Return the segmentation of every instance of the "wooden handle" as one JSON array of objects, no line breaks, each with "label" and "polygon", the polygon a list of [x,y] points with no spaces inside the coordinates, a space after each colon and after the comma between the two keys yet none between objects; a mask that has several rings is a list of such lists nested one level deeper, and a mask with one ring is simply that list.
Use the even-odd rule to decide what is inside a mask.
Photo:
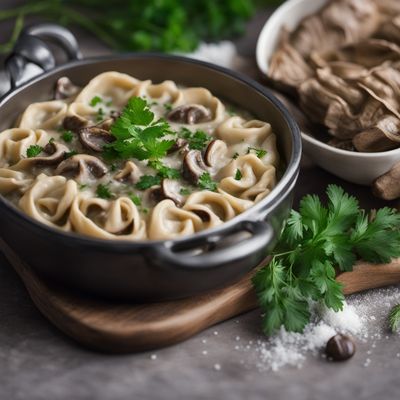
[{"label": "wooden handle", "polygon": [[[18,255],[0,239],[0,248],[23,281],[33,301],[41,312],[62,331],[83,345],[97,350],[115,353],[124,353],[159,348],[180,342],[213,325],[253,309],[257,307],[257,300],[251,284],[252,272],[236,283],[226,288],[186,299],[152,304],[112,303],[93,298],[89,299],[56,287],[45,282],[33,272],[31,268],[19,259]],[[339,275],[337,279],[344,284],[345,294],[350,294],[373,288],[400,283],[400,260],[394,260],[391,264],[381,265],[370,265],[360,262],[353,271]]]},{"label": "wooden handle", "polygon": [[357,264],[352,272],[346,272],[338,275],[337,280],[344,285],[344,293],[347,295],[370,289],[392,285],[400,283],[400,259],[391,261],[393,262],[389,264],[370,264],[363,262],[357,263]]}]

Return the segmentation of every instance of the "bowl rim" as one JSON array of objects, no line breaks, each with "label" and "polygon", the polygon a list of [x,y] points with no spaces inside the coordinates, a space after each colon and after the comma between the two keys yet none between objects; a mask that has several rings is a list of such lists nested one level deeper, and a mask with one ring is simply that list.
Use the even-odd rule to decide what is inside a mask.
[{"label": "bowl rim", "polygon": [[154,240],[148,239],[131,241],[123,239],[106,239],[87,236],[78,233],[65,231],[47,225],[29,216],[6,199],[4,196],[0,195],[0,207],[4,206],[17,216],[19,223],[28,223],[37,229],[37,233],[45,235],[52,234],[63,238],[71,243],[82,243],[86,246],[105,247],[123,252],[130,249],[150,247],[159,244],[184,243],[194,238],[199,239],[218,234],[228,230],[244,221],[257,221],[262,210],[266,208],[273,209],[281,200],[285,198],[284,194],[289,190],[298,177],[302,152],[301,134],[298,125],[288,110],[268,89],[244,74],[207,62],[178,55],[149,52],[130,53],[96,56],[68,62],[29,80],[3,96],[0,100],[0,108],[12,98],[22,92],[27,88],[63,71],[67,73],[69,69],[81,66],[93,65],[101,62],[118,61],[137,59],[146,59],[173,60],[183,63],[195,65],[222,73],[229,79],[233,79],[245,84],[266,98],[281,114],[288,126],[291,136],[292,147],[290,157],[285,172],[275,187],[267,197],[235,217],[219,226],[181,237],[162,240]]},{"label": "bowl rim", "polygon": [[[268,31],[271,31],[271,26],[279,25],[280,30],[284,25],[284,18],[286,14],[292,11],[292,8],[302,3],[308,2],[308,0],[287,0],[275,10],[265,23],[258,37],[256,49],[256,57],[258,69],[263,75],[267,75],[269,64],[269,59],[264,60],[263,56],[264,52],[263,47],[268,46],[272,47],[267,40],[267,35]],[[395,156],[400,157],[400,146],[399,148],[386,151],[374,152],[356,152],[337,148],[329,145],[315,138],[310,134],[301,130],[301,135],[303,139],[312,145],[334,153],[340,156],[351,158],[371,159]],[[316,8],[319,9],[330,0],[318,0],[322,3]],[[304,14],[303,18],[307,15],[311,15],[313,12]]]}]

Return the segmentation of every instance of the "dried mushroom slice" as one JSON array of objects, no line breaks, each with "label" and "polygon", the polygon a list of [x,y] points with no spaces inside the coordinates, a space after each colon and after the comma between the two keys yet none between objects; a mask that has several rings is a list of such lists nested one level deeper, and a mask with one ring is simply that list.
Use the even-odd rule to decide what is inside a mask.
[{"label": "dried mushroom slice", "polygon": [[212,120],[212,114],[210,110],[204,106],[199,104],[186,104],[173,109],[167,115],[167,119],[173,122],[184,124],[192,125],[206,122]]}]

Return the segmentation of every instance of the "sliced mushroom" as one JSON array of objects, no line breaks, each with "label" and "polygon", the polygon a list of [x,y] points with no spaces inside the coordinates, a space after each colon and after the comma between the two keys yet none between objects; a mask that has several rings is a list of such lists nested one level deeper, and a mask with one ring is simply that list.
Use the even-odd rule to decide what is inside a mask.
[{"label": "sliced mushroom", "polygon": [[192,125],[205,122],[210,121],[212,117],[211,111],[207,108],[202,105],[198,104],[189,104],[187,105],[183,105],[176,108],[170,111],[167,116],[167,119],[173,122]]},{"label": "sliced mushroom", "polygon": [[80,141],[84,147],[95,152],[99,152],[103,151],[103,146],[110,143],[115,140],[114,136],[108,131],[97,126],[91,126],[80,129],[78,133]]},{"label": "sliced mushroom", "polygon": [[227,150],[227,145],[221,140],[212,140],[208,145],[205,152],[204,157],[205,164],[210,167],[215,167],[220,160],[223,159],[226,154]]},{"label": "sliced mushroom", "polygon": [[184,201],[184,197],[179,193],[181,186],[177,181],[169,179],[163,179],[161,186],[152,187],[149,191],[149,197],[152,201],[159,202],[165,199],[169,199],[173,201],[177,206],[181,206]]},{"label": "sliced mushroom", "polygon": [[189,150],[188,142],[187,140],[182,138],[178,138],[172,147],[168,150],[168,154],[171,154],[179,150],[183,150],[184,152]]},{"label": "sliced mushroom", "polygon": [[118,181],[123,182],[134,184],[137,183],[142,175],[142,173],[139,168],[135,163],[131,161],[127,161],[125,164],[123,169],[117,173],[114,177],[114,179]]},{"label": "sliced mushroom", "polygon": [[36,165],[46,166],[47,165],[55,165],[60,163],[64,159],[64,155],[70,150],[65,145],[55,142],[49,142],[44,148],[42,153],[38,157],[34,157],[30,159]]},{"label": "sliced mushroom", "polygon": [[183,162],[183,177],[187,180],[192,183],[197,184],[198,180],[203,173],[207,172],[208,168],[204,162],[201,152],[198,150],[190,150],[185,156]]},{"label": "sliced mushroom", "polygon": [[70,116],[66,116],[63,121],[63,128],[67,130],[71,130],[73,132],[78,133],[78,131],[86,126],[88,122],[87,120],[81,117],[74,115]]},{"label": "sliced mushroom", "polygon": [[332,138],[334,139],[329,140],[327,144],[338,149],[350,151],[356,151],[356,150],[353,144],[352,140],[344,140],[336,138]]},{"label": "sliced mushroom", "polygon": [[100,160],[96,157],[90,155],[84,154],[78,154],[67,159],[62,162],[57,168],[55,172],[59,175],[74,177],[78,182],[82,183],[86,182],[92,178],[99,179],[107,173],[107,168],[105,164]]},{"label": "sliced mushroom", "polygon": [[67,77],[62,77],[57,80],[55,87],[55,91],[54,96],[55,100],[62,100],[68,98],[69,98],[75,95],[79,92],[80,88],[71,82],[71,80]]}]

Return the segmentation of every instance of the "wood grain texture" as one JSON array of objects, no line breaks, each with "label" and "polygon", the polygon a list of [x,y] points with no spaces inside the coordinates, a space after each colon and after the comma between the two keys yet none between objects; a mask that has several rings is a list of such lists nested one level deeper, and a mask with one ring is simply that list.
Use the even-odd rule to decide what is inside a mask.
[{"label": "wood grain texture", "polygon": [[[250,281],[251,273],[235,284],[223,289],[187,299],[150,304],[114,303],[84,297],[47,284],[41,279],[0,239],[0,248],[23,281],[34,303],[44,316],[63,332],[86,347],[104,352],[121,353],[135,352],[163,347],[180,342],[211,326],[257,307],[257,303]],[[344,284],[346,295],[368,289],[400,283],[400,259],[390,264],[375,266],[359,263],[353,272],[341,274],[337,279]]]}]

